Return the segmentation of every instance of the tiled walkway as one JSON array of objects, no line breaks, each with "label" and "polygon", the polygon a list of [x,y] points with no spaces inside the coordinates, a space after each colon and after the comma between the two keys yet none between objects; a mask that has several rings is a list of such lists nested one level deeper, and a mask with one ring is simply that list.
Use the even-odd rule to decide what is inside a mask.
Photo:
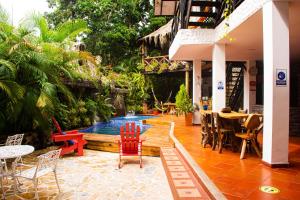
[{"label": "tiled walkway", "polygon": [[190,168],[182,157],[175,148],[161,148],[161,158],[168,178],[170,186],[172,190],[174,199],[177,200],[191,199],[198,200],[210,199],[202,185],[200,185],[192,172]]},{"label": "tiled walkway", "polygon": [[[226,196],[229,199],[293,199],[300,199],[300,138],[290,138],[289,152],[289,156],[291,167],[282,169],[273,169],[265,166],[255,154],[246,154],[246,159],[242,160],[239,159],[239,153],[234,153],[230,150],[225,149],[221,155],[216,151],[212,151],[210,147],[202,148],[200,142],[201,141],[200,126],[194,126],[186,127],[184,124],[184,117],[168,116],[164,116],[162,120],[171,120],[175,121],[175,135],[194,159],[216,185]],[[261,192],[258,188],[263,185],[268,185],[276,187],[281,191],[277,194],[269,194]]]}]

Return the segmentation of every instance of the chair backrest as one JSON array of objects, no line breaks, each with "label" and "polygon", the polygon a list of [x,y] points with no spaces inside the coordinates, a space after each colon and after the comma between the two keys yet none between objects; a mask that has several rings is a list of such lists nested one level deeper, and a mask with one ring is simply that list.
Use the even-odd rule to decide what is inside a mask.
[{"label": "chair backrest", "polygon": [[23,141],[24,134],[16,134],[12,136],[8,136],[5,144],[6,146],[21,145],[22,143],[22,139]]},{"label": "chair backrest", "polygon": [[121,138],[122,152],[125,153],[131,154],[135,154],[138,152],[139,148],[139,142],[140,130],[140,126],[138,126],[136,127],[134,122],[130,122],[132,123],[126,123],[125,127],[125,131],[124,128],[124,126],[121,126],[120,131]]},{"label": "chair backrest", "polygon": [[212,112],[212,116],[214,119],[215,124],[218,130],[219,129],[223,127],[223,125],[221,119],[218,112]]},{"label": "chair backrest", "polygon": [[56,170],[57,161],[58,161],[61,151],[61,149],[56,150],[50,151],[46,153],[39,156],[38,155],[38,159],[36,168],[35,177],[40,171],[49,169],[50,170]]},{"label": "chair backrest", "polygon": [[248,133],[255,131],[261,124],[261,122],[258,115],[254,114],[250,114],[244,124],[245,125],[245,129],[246,128]]},{"label": "chair backrest", "polygon": [[202,134],[208,134],[209,130],[208,123],[208,115],[206,114],[202,114],[201,117],[202,130]]},{"label": "chair backrest", "polygon": [[63,134],[62,130],[59,124],[55,118],[53,117],[51,118],[54,125],[56,129],[59,134]]},{"label": "chair backrest", "polygon": [[258,135],[260,132],[263,132],[263,117],[262,116],[258,117],[260,118],[260,124],[255,130],[255,131]]},{"label": "chair backrest", "polygon": [[212,133],[216,132],[216,130],[217,126],[216,128],[217,123],[216,119],[215,114],[213,111],[210,117],[211,117],[211,129]]}]

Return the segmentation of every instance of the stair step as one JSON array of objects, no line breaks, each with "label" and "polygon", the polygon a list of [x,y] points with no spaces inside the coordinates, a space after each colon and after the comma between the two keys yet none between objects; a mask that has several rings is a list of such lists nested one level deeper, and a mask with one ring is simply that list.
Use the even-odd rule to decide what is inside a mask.
[{"label": "stair step", "polygon": [[161,155],[160,155],[168,180],[174,199],[175,200],[179,200],[192,199],[196,200],[205,199],[211,199],[210,195],[206,192],[207,190],[202,182],[200,183],[198,178],[194,174],[191,168],[185,160],[177,150],[176,148],[168,148],[162,147],[161,150]]},{"label": "stair step", "polygon": [[220,2],[206,1],[192,1],[192,6],[198,6],[203,7],[201,6],[206,7],[206,6],[209,7],[220,7],[221,3],[220,5]]},{"label": "stair step", "polygon": [[215,18],[217,15],[217,13],[207,12],[198,12],[192,11],[190,14],[191,17],[211,17]]},{"label": "stair step", "polygon": [[188,25],[191,26],[197,26],[201,27],[214,28],[215,24],[216,23],[210,22],[188,22]]}]

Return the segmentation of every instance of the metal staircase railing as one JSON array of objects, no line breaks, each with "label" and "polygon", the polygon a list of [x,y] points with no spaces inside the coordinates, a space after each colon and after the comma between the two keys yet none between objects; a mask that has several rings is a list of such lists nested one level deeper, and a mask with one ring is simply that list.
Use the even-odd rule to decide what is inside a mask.
[{"label": "metal staircase railing", "polygon": [[231,107],[232,109],[237,111],[242,105],[243,90],[244,82],[244,72],[245,66],[243,62],[232,62],[234,63],[229,63],[226,70],[226,102],[227,106]]}]

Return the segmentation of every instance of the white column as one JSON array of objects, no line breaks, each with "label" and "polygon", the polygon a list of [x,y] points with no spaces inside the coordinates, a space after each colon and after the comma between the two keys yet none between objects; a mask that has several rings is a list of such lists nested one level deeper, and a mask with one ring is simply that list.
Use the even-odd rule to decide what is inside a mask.
[{"label": "white column", "polygon": [[[263,161],[269,165],[284,165],[288,164],[289,120],[289,42],[289,11],[288,2],[276,1],[269,1],[263,5],[263,35],[264,57],[264,120],[263,143]],[[279,71],[282,71],[286,78],[286,85],[277,78]],[[283,84],[280,87],[279,84]]]},{"label": "white column", "polygon": [[256,68],[256,62],[254,61],[247,61],[246,65],[246,69],[244,73],[244,100],[243,107],[244,111],[246,108],[250,114],[252,111],[252,106],[256,104],[256,76],[255,71],[257,71]]},{"label": "white column", "polygon": [[225,45],[223,44],[215,44],[213,48],[212,63],[212,109],[215,111],[219,111],[226,106],[226,66],[225,49]]},{"label": "white column", "polygon": [[[202,80],[201,75],[201,60],[194,60],[193,63],[193,104],[195,104],[199,105],[200,100],[201,96],[201,84]],[[194,112],[193,119],[193,124],[200,124],[200,112],[198,111],[196,112]]]}]

